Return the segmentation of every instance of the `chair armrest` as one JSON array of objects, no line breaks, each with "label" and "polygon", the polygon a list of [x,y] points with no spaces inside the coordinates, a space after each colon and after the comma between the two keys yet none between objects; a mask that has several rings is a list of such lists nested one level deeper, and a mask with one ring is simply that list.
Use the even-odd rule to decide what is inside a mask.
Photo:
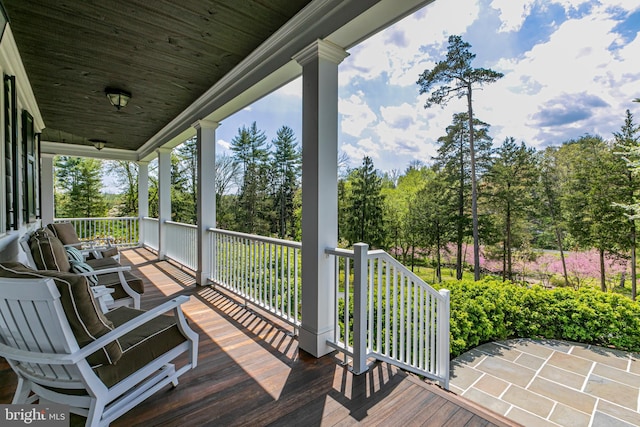
[{"label": "chair armrest", "polygon": [[39,353],[18,349],[0,343],[0,355],[6,356],[10,359],[17,360],[27,363],[40,363],[64,365],[75,364],[79,361],[84,359],[107,344],[149,321],[169,311],[174,310],[181,312],[180,305],[188,301],[191,297],[182,295],[172,299],[149,311],[123,324],[79,350],[71,354]]},{"label": "chair armrest", "polygon": [[121,266],[117,267],[113,267],[102,269],[97,269],[89,272],[75,273],[73,273],[81,276],[100,275],[106,274],[122,272],[131,270],[131,266]]}]

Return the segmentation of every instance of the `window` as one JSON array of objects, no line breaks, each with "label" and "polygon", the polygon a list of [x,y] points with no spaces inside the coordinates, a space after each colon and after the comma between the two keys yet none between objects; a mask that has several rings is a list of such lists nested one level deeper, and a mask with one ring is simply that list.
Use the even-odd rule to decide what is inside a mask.
[{"label": "window", "polygon": [[22,146],[24,163],[23,198],[23,203],[24,223],[34,222],[39,217],[38,185],[39,181],[38,176],[39,173],[38,168],[37,157],[38,151],[36,133],[35,135],[33,117],[27,111],[23,111],[22,116]]}]

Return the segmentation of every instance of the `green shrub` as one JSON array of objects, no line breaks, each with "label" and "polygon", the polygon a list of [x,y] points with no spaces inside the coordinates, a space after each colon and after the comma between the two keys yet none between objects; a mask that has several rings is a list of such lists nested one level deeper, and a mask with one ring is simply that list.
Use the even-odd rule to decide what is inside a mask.
[{"label": "green shrub", "polygon": [[482,343],[511,338],[539,338],[567,340],[633,351],[640,351],[640,304],[618,294],[606,293],[587,287],[577,290],[566,288],[546,290],[538,286],[526,287],[493,279],[486,279],[478,282],[467,281],[449,282],[445,285],[451,292],[451,356],[454,357]]}]

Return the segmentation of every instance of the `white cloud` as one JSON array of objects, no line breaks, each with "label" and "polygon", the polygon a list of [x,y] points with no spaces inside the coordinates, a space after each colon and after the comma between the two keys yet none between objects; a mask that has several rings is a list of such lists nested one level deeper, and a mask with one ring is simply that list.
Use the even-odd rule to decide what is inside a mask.
[{"label": "white cloud", "polygon": [[498,31],[501,32],[518,31],[522,26],[527,16],[530,12],[535,0],[514,1],[515,0],[493,0],[490,6],[497,10],[498,10],[500,18],[502,22],[501,26]]},{"label": "white cloud", "polygon": [[[569,134],[598,133],[605,138],[609,138],[612,130],[620,126],[610,126],[611,119],[622,123],[623,106],[632,96],[623,97],[620,90],[632,90],[639,76],[632,78],[624,77],[631,72],[640,72],[629,68],[640,50],[640,41],[636,41],[615,53],[608,50],[612,43],[619,41],[612,29],[617,25],[604,7],[600,7],[584,18],[564,21],[545,43],[536,45],[520,59],[503,59],[494,67],[505,72],[505,78],[475,94],[475,111],[479,118],[500,127],[500,132],[494,135],[499,142],[507,136],[512,136],[529,144],[539,146],[550,143],[557,144],[563,142],[562,138]],[[550,105],[555,105],[554,109],[567,115],[567,123],[544,127],[539,121],[540,114],[549,114],[553,111],[542,111]],[[596,97],[606,104],[608,108],[592,108],[580,102]],[[580,110],[591,113],[581,121],[572,121]],[[576,7],[579,2],[573,2],[571,6]],[[548,141],[551,136],[558,139]]]},{"label": "white cloud", "polygon": [[218,139],[217,141],[217,145],[221,148],[225,150],[230,150],[231,144],[228,142],[222,139]]},{"label": "white cloud", "polygon": [[360,136],[364,129],[365,129],[377,121],[376,115],[369,107],[363,99],[363,93],[355,94],[346,99],[340,99],[338,108],[342,118],[341,124],[342,128],[342,132],[356,137]]},{"label": "white cloud", "polygon": [[[625,8],[629,12],[640,9],[640,5],[631,6],[623,0],[607,0],[602,3],[593,3],[589,12],[578,19],[559,20],[554,32],[544,41],[526,50],[484,66],[503,72],[506,76],[497,82],[474,92],[474,110],[476,117],[490,124],[495,144],[500,144],[508,135],[537,147],[549,144],[559,144],[567,139],[587,133],[595,133],[607,138],[621,126],[625,109],[638,110],[638,105],[629,101],[640,96],[640,57],[640,36],[629,44],[612,30],[620,23],[611,14],[611,7]],[[437,151],[437,138],[443,135],[455,112],[467,111],[465,99],[452,99],[445,108],[435,106],[426,110],[422,107],[427,95],[407,97],[408,90],[378,90],[370,80],[402,88],[416,87],[417,75],[445,56],[447,34],[464,34],[477,18],[479,13],[478,1],[469,0],[447,1],[441,0],[354,48],[340,68],[341,91],[348,94],[339,104],[343,137],[342,149],[351,157],[353,165],[357,166],[365,154],[376,158],[376,167],[383,169],[401,168],[414,158],[428,163]],[[500,37],[515,37],[508,41],[516,45],[515,32],[521,28],[527,14],[552,3],[541,0],[481,0],[497,10],[501,21],[492,28],[480,22],[470,34],[478,34],[479,25],[489,38],[493,32],[504,32]],[[553,2],[575,12],[587,0],[561,0]],[[484,41],[468,38],[472,46],[481,46]],[[460,17],[456,12],[461,10],[469,11]],[[616,50],[610,50],[612,46],[624,46]]]},{"label": "white cloud", "polygon": [[477,18],[480,6],[477,0],[441,0],[434,2],[415,14],[408,17],[384,31],[373,36],[351,50],[351,56],[344,60],[340,69],[340,85],[348,85],[356,76],[370,81],[386,74],[390,84],[404,86],[414,86],[420,72],[434,65],[434,59],[420,50],[423,45],[441,44],[444,50],[448,35],[463,33]]}]

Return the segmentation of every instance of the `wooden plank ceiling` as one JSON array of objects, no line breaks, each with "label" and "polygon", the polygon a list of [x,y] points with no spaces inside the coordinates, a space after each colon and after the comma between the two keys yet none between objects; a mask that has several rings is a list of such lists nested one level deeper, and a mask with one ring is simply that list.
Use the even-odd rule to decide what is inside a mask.
[{"label": "wooden plank ceiling", "polygon": [[[12,30],[46,126],[41,139],[48,141],[90,145],[89,139],[104,139],[109,148],[136,150],[208,89],[306,5],[309,0],[2,0],[8,13]],[[116,87],[133,93],[129,105],[119,111],[108,102],[104,92],[106,87]]]}]

